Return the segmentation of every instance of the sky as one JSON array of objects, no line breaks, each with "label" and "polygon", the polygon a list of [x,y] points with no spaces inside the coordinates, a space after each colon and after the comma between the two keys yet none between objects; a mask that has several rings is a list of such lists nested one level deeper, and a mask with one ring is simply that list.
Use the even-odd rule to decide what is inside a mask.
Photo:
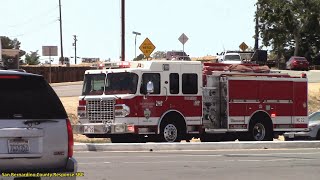
[{"label": "sky", "polygon": [[[139,47],[146,37],[156,46],[154,52],[159,51],[182,50],[183,46],[178,39],[183,32],[189,39],[184,46],[184,51],[192,57],[199,57],[219,53],[224,50],[239,50],[239,46],[243,41],[250,47],[254,47],[254,24],[255,0],[126,0],[125,21],[125,48],[126,60],[133,60],[135,53],[135,36],[132,31],[140,32],[141,36],[137,36],[136,54],[141,54]],[[110,59],[118,62],[121,54],[121,0],[61,0],[62,10],[63,48],[65,57],[74,56],[73,35],[77,35],[77,56],[83,58],[93,58]],[[0,13],[0,35],[18,39],[21,43],[21,48],[27,52],[39,50],[39,54],[42,55],[42,46],[58,46],[60,57],[59,8],[59,0],[1,0]],[[43,62],[48,57],[40,57]],[[74,64],[74,59],[71,59],[71,64]]]}]

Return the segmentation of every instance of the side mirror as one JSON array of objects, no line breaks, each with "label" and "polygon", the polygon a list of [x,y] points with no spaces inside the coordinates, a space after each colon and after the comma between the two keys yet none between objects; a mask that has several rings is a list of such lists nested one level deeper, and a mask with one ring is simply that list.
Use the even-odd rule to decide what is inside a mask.
[{"label": "side mirror", "polygon": [[154,92],[154,85],[152,81],[149,81],[147,84],[147,93],[149,94]]}]

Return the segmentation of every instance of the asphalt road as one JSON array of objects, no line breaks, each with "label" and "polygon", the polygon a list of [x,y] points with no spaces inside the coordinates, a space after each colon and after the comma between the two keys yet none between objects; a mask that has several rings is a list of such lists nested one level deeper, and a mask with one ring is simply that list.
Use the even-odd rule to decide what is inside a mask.
[{"label": "asphalt road", "polygon": [[282,73],[288,73],[289,75],[296,76],[300,76],[300,78],[302,73],[306,73],[308,80],[308,82],[313,83],[320,83],[320,71],[318,70],[302,71],[286,70],[281,70]]},{"label": "asphalt road", "polygon": [[318,180],[320,173],[320,149],[297,149],[293,150],[247,150],[213,151],[182,151],[160,152],[78,152],[74,154],[79,164],[78,172],[84,172],[84,176],[77,179],[117,180],[128,179],[150,180],[148,179],[163,180],[177,180],[181,179],[186,180],[195,180],[193,179],[210,180],[214,179],[221,180],[253,180],[257,179],[262,180],[299,180],[303,179],[314,180]]},{"label": "asphalt road", "polygon": [[82,88],[82,84],[78,83],[80,84],[69,84],[69,85],[67,84],[55,86],[52,86],[55,91],[59,97],[63,97],[80,96],[81,94]]}]

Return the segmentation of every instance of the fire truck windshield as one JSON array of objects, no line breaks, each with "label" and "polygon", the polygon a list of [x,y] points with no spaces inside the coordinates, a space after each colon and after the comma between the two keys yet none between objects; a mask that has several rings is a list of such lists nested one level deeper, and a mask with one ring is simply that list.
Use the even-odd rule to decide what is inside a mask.
[{"label": "fire truck windshield", "polygon": [[122,73],[108,73],[107,76],[104,74],[86,74],[84,80],[84,85],[82,95],[102,95],[103,93],[107,95],[120,94],[135,94],[137,89],[138,79],[138,75],[134,73],[124,72],[120,72]]}]

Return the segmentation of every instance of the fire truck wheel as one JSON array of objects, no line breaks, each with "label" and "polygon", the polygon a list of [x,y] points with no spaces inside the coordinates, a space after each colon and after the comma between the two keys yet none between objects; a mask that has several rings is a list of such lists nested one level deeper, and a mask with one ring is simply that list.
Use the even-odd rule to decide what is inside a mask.
[{"label": "fire truck wheel", "polygon": [[316,140],[320,140],[320,129],[317,133]]},{"label": "fire truck wheel", "polygon": [[161,126],[161,141],[166,142],[180,142],[181,140],[181,131],[175,123],[169,122],[163,122]]},{"label": "fire truck wheel", "polygon": [[272,141],[273,139],[272,131],[272,127],[266,123],[261,121],[256,121],[254,120],[250,123],[249,128],[249,140],[258,141]]}]

